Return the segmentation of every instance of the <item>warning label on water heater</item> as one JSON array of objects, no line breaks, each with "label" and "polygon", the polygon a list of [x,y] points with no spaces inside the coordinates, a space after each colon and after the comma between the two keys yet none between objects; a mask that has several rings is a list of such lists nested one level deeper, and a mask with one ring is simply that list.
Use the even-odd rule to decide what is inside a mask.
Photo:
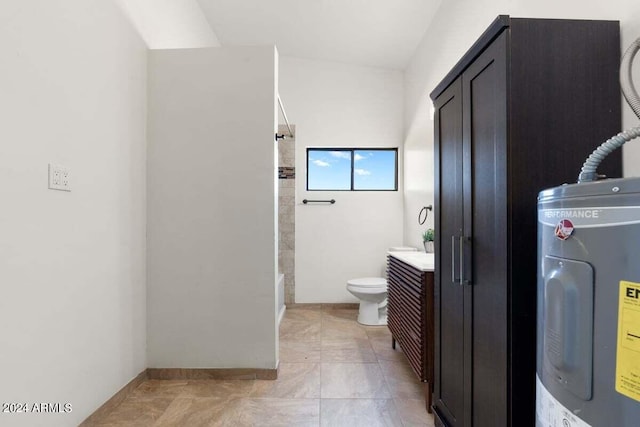
[{"label": "warning label on water heater", "polygon": [[624,395],[637,401],[640,401],[640,283],[624,281],[620,281],[619,307],[618,318],[618,334],[616,360],[616,391]]}]

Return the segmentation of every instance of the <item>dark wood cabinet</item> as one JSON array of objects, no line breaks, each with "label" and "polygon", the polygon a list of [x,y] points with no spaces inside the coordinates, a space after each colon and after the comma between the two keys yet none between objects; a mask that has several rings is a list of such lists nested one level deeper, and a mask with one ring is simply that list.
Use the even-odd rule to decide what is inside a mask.
[{"label": "dark wood cabinet", "polygon": [[[599,144],[620,131],[620,94],[617,80],[620,50],[618,21],[599,21],[520,19],[500,15],[431,94],[435,107],[435,216],[436,238],[434,319],[435,323],[434,410],[437,425],[455,427],[533,427],[535,420],[536,296],[536,201],[539,190],[576,180],[584,160]],[[621,177],[621,152],[616,151],[604,161],[598,172]]]},{"label": "dark wood cabinet", "polygon": [[424,271],[406,263],[389,254],[387,267],[388,287],[388,326],[392,334],[392,344],[394,348],[397,341],[405,354],[412,368],[421,381],[425,383],[427,409],[431,412],[431,394],[433,387],[433,297],[434,275],[432,271]]}]

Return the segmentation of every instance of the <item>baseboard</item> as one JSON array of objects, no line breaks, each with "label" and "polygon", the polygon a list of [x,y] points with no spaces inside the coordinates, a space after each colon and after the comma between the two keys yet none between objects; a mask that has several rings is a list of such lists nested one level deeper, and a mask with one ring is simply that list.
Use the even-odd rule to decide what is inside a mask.
[{"label": "baseboard", "polygon": [[267,380],[275,380],[278,376],[278,368],[274,369],[240,368],[148,368],[146,372],[149,379],[164,380],[206,380],[210,379],[233,380],[250,380],[254,379]]},{"label": "baseboard", "polygon": [[84,420],[78,427],[90,427],[95,425],[118,405],[135,389],[143,382],[147,379],[147,369],[139,374],[117,392],[95,411]]},{"label": "baseboard", "polygon": [[347,309],[359,309],[359,304],[357,303],[323,303],[322,306],[322,310]]},{"label": "baseboard", "polygon": [[286,306],[291,309],[306,309],[323,310],[346,309],[359,309],[359,303],[294,303],[290,303]]}]

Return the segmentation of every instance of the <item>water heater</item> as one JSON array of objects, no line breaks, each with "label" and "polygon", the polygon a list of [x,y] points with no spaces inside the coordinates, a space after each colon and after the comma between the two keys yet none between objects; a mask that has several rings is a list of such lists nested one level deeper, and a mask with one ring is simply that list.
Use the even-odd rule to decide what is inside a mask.
[{"label": "water heater", "polygon": [[640,178],[613,179],[561,186],[541,192],[538,201],[538,334],[536,427],[630,427],[640,426]]},{"label": "water heater", "polygon": [[[640,127],[635,127],[612,137],[597,148],[585,162],[576,184],[564,185],[540,192],[538,199],[538,252],[536,410],[536,427],[640,427],[640,178],[602,179],[596,172],[598,165],[612,151],[640,135]],[[640,49],[640,38],[622,56],[620,77],[622,92],[635,114],[640,118],[640,98],[631,81],[631,66],[634,56]]]}]

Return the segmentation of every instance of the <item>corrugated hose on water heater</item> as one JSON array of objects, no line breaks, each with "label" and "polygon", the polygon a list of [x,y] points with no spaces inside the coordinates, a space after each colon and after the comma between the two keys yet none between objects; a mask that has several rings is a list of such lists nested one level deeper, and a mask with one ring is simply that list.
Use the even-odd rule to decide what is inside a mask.
[{"label": "corrugated hose on water heater", "polygon": [[[594,181],[601,177],[597,174],[596,169],[602,161],[607,155],[620,147],[627,142],[640,136],[640,125],[624,131],[607,140],[594,150],[584,163],[578,178],[578,183]],[[636,54],[640,49],[640,38],[637,38],[625,52],[621,60],[620,73],[620,82],[623,95],[637,117],[640,118],[640,98],[634,86],[632,79],[632,68],[633,60]]]}]

